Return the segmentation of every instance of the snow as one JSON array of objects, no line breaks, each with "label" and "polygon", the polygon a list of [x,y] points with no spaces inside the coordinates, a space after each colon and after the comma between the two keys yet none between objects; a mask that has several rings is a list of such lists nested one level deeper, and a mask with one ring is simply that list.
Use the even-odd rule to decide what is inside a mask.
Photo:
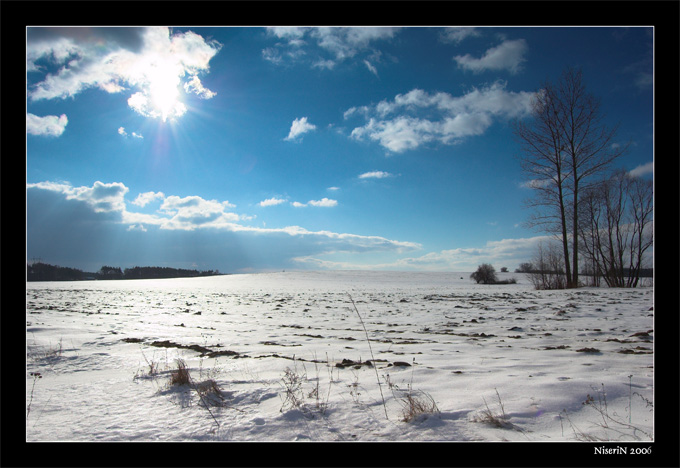
[{"label": "snow", "polygon": [[[339,272],[291,272],[233,275],[185,279],[26,283],[26,442],[37,441],[497,441],[536,442],[601,441],[629,442],[654,440],[654,289],[581,288],[576,290],[536,291],[523,274],[500,274],[500,279],[515,277],[518,284],[476,285],[467,273]],[[177,370],[177,358],[187,362],[192,384],[171,385],[171,374]],[[426,406],[424,413],[404,418],[409,399]]]}]

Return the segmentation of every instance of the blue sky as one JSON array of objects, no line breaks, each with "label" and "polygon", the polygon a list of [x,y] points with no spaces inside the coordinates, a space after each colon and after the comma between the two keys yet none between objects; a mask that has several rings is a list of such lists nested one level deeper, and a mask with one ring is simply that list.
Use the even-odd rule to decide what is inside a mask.
[{"label": "blue sky", "polygon": [[510,124],[513,119],[530,119],[530,99],[546,80],[556,81],[566,66],[581,67],[588,90],[600,99],[608,124],[619,124],[618,143],[631,142],[630,151],[616,164],[643,177],[653,177],[653,28],[643,27],[487,27],[267,28],[261,27],[27,28],[27,116],[27,258],[92,271],[106,264],[123,267],[151,265],[244,272],[290,269],[370,269],[470,271],[483,262],[512,270],[529,259],[544,233],[522,227],[530,214],[522,202],[532,195],[521,172]]}]

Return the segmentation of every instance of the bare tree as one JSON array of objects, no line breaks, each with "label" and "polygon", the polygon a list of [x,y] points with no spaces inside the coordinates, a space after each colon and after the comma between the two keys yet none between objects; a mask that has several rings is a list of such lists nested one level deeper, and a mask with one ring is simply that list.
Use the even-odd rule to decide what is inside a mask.
[{"label": "bare tree", "polygon": [[529,279],[537,290],[560,289],[564,289],[566,285],[566,277],[564,267],[565,263],[560,251],[560,246],[553,242],[539,242],[532,263],[534,269],[529,275]]},{"label": "bare tree", "polygon": [[578,287],[578,204],[581,193],[597,175],[609,169],[611,163],[626,150],[627,146],[613,145],[617,127],[609,128],[604,124],[599,101],[586,91],[580,70],[568,67],[557,84],[546,82],[541,90],[536,94],[533,106],[534,119],[516,122],[514,131],[521,145],[520,161],[522,169],[529,180],[529,187],[535,190],[535,197],[529,201],[529,206],[535,210],[528,224],[554,234],[561,241],[566,277],[566,287]]},{"label": "bare tree", "polygon": [[592,265],[597,275],[602,276],[609,287],[634,287],[638,284],[641,270],[644,265],[646,252],[653,244],[653,187],[651,181],[633,177],[624,171],[617,171],[614,175],[597,186],[589,188],[582,200],[582,212],[579,233],[585,256]]}]

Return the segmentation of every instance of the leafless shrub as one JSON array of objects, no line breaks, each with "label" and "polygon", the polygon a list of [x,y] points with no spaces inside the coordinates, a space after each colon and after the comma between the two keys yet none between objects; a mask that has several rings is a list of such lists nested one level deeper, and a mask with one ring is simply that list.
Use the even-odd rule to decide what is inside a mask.
[{"label": "leafless shrub", "polygon": [[[306,367],[302,364],[302,370],[298,370],[297,361],[294,360],[294,364],[293,368],[287,367],[281,380],[280,384],[283,390],[282,403],[280,410],[282,412],[288,409],[297,409],[308,415],[312,415],[313,413],[324,414],[328,408],[328,403],[330,396],[331,387],[334,382],[332,376],[333,367],[327,357],[326,366],[328,370],[328,389],[324,398],[321,382],[319,365],[320,361],[314,359],[315,370],[316,374],[315,378],[308,378]],[[313,404],[309,404],[307,400],[312,400]]]},{"label": "leafless shrub", "polygon": [[303,383],[306,379],[306,374],[300,374],[297,370],[297,366],[295,366],[293,370],[287,367],[281,380],[285,396],[280,412],[284,412],[284,408],[289,407],[295,409],[303,409],[304,401],[304,394],[302,388]]},{"label": "leafless shrub", "polygon": [[556,243],[549,243],[546,245],[538,243],[536,255],[533,261],[535,268],[528,276],[535,289],[542,290],[565,289],[567,286],[567,278],[564,272],[564,259]]}]

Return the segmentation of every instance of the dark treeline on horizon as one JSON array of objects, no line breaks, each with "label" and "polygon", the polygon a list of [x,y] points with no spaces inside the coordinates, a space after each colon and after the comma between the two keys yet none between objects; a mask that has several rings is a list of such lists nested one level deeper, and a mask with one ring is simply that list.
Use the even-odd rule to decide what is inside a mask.
[{"label": "dark treeline on horizon", "polygon": [[203,271],[165,267],[153,267],[153,266],[126,268],[123,270],[119,267],[103,266],[98,272],[85,272],[78,269],[47,264],[40,262],[27,265],[27,281],[66,281],[89,280],[157,279],[168,278],[197,277],[220,275],[223,274],[216,270],[211,270]]},{"label": "dark treeline on horizon", "polygon": [[[542,273],[551,274],[565,274],[564,270],[560,270],[556,271],[535,268],[531,263],[522,263],[519,267],[515,269],[515,273],[527,273],[538,274]],[[654,278],[654,268],[640,268],[639,273],[639,278]],[[629,276],[633,271],[629,268],[622,268],[622,276]],[[592,276],[592,272],[586,271],[582,271],[579,275],[588,276]]]}]

